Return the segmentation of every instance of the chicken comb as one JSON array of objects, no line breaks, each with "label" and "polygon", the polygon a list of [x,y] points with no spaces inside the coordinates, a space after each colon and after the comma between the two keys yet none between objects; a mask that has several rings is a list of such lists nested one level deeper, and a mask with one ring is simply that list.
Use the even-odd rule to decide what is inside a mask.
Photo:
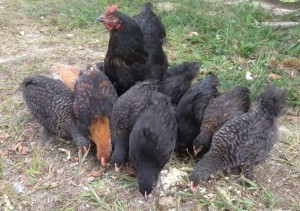
[{"label": "chicken comb", "polygon": [[118,6],[114,4],[115,5],[112,5],[107,9],[106,14],[112,13],[113,12],[118,11],[119,7]]}]

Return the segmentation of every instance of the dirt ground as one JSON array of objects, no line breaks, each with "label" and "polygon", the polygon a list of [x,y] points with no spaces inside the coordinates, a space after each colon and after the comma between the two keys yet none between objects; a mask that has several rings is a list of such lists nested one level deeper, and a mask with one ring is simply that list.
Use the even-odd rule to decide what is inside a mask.
[{"label": "dirt ground", "polygon": [[50,66],[56,62],[81,66],[103,60],[105,55],[108,37],[108,33],[97,33],[88,36],[78,29],[74,30],[68,34],[43,24],[43,19],[31,19],[15,8],[10,1],[0,1],[0,35],[1,41],[0,64],[0,187],[0,210],[101,210],[105,209],[118,210],[217,210],[221,208],[216,204],[220,201],[230,208],[234,203],[255,203],[250,206],[254,209],[300,209],[300,117],[299,110],[290,107],[279,122],[280,140],[275,146],[269,159],[257,168],[254,183],[250,188],[241,186],[236,178],[217,176],[204,184],[195,195],[189,191],[188,176],[194,164],[190,159],[180,160],[174,156],[162,174],[162,180],[165,192],[158,190],[151,199],[145,203],[139,192],[135,181],[125,171],[119,174],[114,173],[111,167],[105,169],[101,168],[92,152],[82,163],[78,163],[77,148],[69,141],[63,141],[55,140],[51,142],[41,141],[38,134],[40,126],[32,117],[23,101],[19,87],[20,82],[28,75],[34,73],[49,74]]}]

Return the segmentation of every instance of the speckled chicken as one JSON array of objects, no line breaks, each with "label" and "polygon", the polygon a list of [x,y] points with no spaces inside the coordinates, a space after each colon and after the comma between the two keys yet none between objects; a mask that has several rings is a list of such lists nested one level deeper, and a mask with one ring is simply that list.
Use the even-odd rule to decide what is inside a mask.
[{"label": "speckled chicken", "polygon": [[192,80],[196,77],[199,72],[200,66],[201,66],[200,62],[184,62],[184,63],[177,65],[173,66],[166,71],[165,70],[162,82],[160,84],[160,91],[170,97],[173,104],[173,105],[177,106],[177,105],[182,97],[187,91],[191,86]]},{"label": "speckled chicken", "polygon": [[137,120],[130,134],[129,143],[129,159],[133,165],[135,174],[137,177],[140,192],[144,196],[146,201],[156,184],[160,173],[163,168],[169,160],[175,146],[177,134],[177,127],[174,109],[168,97],[155,91],[152,95],[152,100],[153,104],[148,107],[140,116]]},{"label": "speckled chicken", "polygon": [[45,76],[39,75],[34,75],[28,77],[24,79],[22,83],[22,87],[23,97],[28,107],[32,114],[43,127],[45,135],[55,135],[61,138],[66,139],[72,138],[78,147],[80,147],[85,152],[89,146],[89,142],[79,131],[77,127],[74,113],[73,108],[74,95],[72,91],[64,85],[61,81],[50,78]]},{"label": "speckled chicken", "polygon": [[109,124],[110,120],[110,116],[112,109],[113,105],[117,99],[117,95],[116,91],[111,83],[105,74],[89,64],[85,69],[82,70],[79,77],[76,82],[74,91],[75,97],[73,106],[79,129],[81,130],[85,137],[89,139],[96,144],[97,150],[97,157],[103,166],[106,166],[109,161],[111,152],[111,138]]},{"label": "speckled chicken", "polygon": [[190,176],[191,184],[191,188],[194,192],[201,181],[207,179],[210,175],[220,171],[239,168],[243,171],[244,176],[251,179],[253,176],[255,166],[260,163],[266,160],[277,139],[277,128],[276,124],[277,118],[282,115],[286,102],[288,90],[282,90],[277,88],[273,85],[268,85],[266,89],[259,97],[256,106],[246,113],[232,119],[223,125],[215,134],[212,141],[210,150],[199,161]]},{"label": "speckled chicken", "polygon": [[201,80],[192,86],[182,97],[178,104],[177,108],[176,115],[178,126],[178,139],[176,149],[179,153],[185,153],[188,149],[190,154],[192,153],[193,147],[193,141],[199,133],[200,128],[203,116],[203,113],[210,100],[218,95],[217,87],[219,83],[217,76],[212,74],[208,78]]},{"label": "speckled chicken", "polygon": [[129,90],[119,97],[114,105],[111,115],[110,127],[111,129],[111,139],[113,148],[113,152],[111,158],[111,163],[115,166],[115,170],[119,171],[120,167],[126,162],[128,158],[129,142],[129,136],[132,129],[136,121],[141,114],[146,108],[152,104],[152,93],[157,90],[157,86],[154,82],[147,81],[143,82],[139,82],[134,86],[129,89]]},{"label": "speckled chicken", "polygon": [[239,86],[235,86],[230,92],[224,93],[217,97],[211,100],[208,105],[204,111],[203,117],[200,129],[200,134],[195,138],[193,142],[195,156],[202,150],[202,154],[208,151],[211,143],[212,138],[215,132],[224,124],[229,120],[244,113],[248,111],[250,106],[250,91],[247,87]]}]

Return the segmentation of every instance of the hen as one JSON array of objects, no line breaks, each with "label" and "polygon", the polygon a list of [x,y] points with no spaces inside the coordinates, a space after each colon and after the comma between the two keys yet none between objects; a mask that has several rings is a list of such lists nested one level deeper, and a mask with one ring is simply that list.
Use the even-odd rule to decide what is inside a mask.
[{"label": "hen", "polygon": [[142,81],[148,79],[153,79],[161,82],[164,70],[166,70],[168,65],[166,57],[162,50],[162,42],[158,45],[154,43],[153,45],[147,44],[146,46],[144,39],[143,34],[138,24],[130,17],[118,11],[118,7],[116,5],[112,5],[105,13],[104,15],[100,16],[97,20],[104,23],[105,27],[110,31],[110,37],[107,51],[104,62],[104,71],[115,87],[119,96],[129,89],[131,87],[138,81]]},{"label": "hen", "polygon": [[136,121],[141,114],[152,102],[152,93],[158,89],[155,83],[147,81],[148,82],[139,82],[118,98],[112,110],[111,117],[110,125],[111,131],[111,139],[113,148],[113,152],[111,158],[111,163],[113,163],[116,171],[119,171],[120,167],[124,164],[128,157],[129,143],[129,136],[132,129]]},{"label": "hen", "polygon": [[132,17],[138,24],[144,36],[144,40],[147,42],[151,42],[152,40],[159,41],[160,41],[164,43],[166,39],[166,32],[165,28],[161,22],[161,20],[153,11],[153,6],[151,2],[147,2],[142,6],[142,10],[140,14],[136,16]]},{"label": "hen", "polygon": [[273,85],[269,85],[263,93],[259,97],[256,106],[248,112],[230,120],[219,129],[213,137],[210,149],[197,164],[190,176],[191,184],[191,188],[194,192],[198,186],[200,181],[207,179],[211,174],[232,168],[239,168],[244,171],[245,178],[253,178],[254,169],[256,165],[266,160],[273,146],[277,139],[277,128],[276,124],[277,118],[281,116],[287,99],[288,90],[282,90],[278,89]]},{"label": "hen", "polygon": [[[145,49],[148,55],[147,63],[151,65],[152,71],[155,70],[156,72],[161,69],[161,71],[166,70],[168,63],[167,58],[164,53],[162,47],[163,43],[166,39],[166,32],[164,27],[160,19],[153,11],[153,7],[152,3],[148,2],[143,5],[141,13],[133,18],[138,24],[142,32],[145,43]],[[163,65],[163,70],[161,66],[158,65]]]},{"label": "hen", "polygon": [[75,97],[73,106],[79,129],[81,130],[85,137],[89,139],[96,144],[97,150],[97,157],[103,166],[106,166],[110,158],[111,148],[110,127],[109,129],[110,116],[114,102],[117,100],[117,94],[113,86],[109,80],[104,73],[91,66],[87,66],[87,68],[81,72],[81,74],[76,82],[74,91]]},{"label": "hen", "polygon": [[61,138],[66,139],[72,138],[78,147],[81,147],[83,151],[87,151],[87,147],[89,146],[89,142],[79,131],[77,127],[74,113],[73,108],[74,95],[72,91],[65,86],[61,81],[50,78],[45,76],[39,75],[34,75],[28,77],[24,79],[22,83],[22,87],[23,97],[26,103],[32,114],[43,127],[44,135],[55,135]]},{"label": "hen", "polygon": [[155,91],[152,95],[153,104],[144,111],[137,120],[130,134],[129,143],[129,158],[133,165],[135,174],[137,177],[140,192],[144,196],[146,201],[157,182],[160,172],[169,160],[175,146],[177,134],[177,127],[174,109],[168,97]]},{"label": "hen", "polygon": [[165,94],[171,98],[172,104],[177,106],[178,103],[182,97],[187,91],[191,86],[192,81],[197,75],[201,65],[199,62],[184,62],[184,63],[174,66],[165,71],[164,74],[162,82],[160,84],[160,92],[164,93]]},{"label": "hen", "polygon": [[179,153],[185,153],[188,149],[191,154],[193,148],[193,141],[198,134],[200,129],[201,123],[203,117],[203,113],[210,100],[218,95],[217,87],[219,83],[217,75],[212,75],[205,79],[201,80],[192,86],[182,97],[178,104],[177,109],[176,115],[178,126],[178,137],[177,144],[176,148]]},{"label": "hen", "polygon": [[248,88],[241,86],[237,86],[230,91],[219,96],[211,100],[205,110],[204,109],[203,117],[200,129],[200,133],[193,142],[195,155],[197,155],[200,151],[207,152],[210,146],[212,137],[217,130],[225,123],[229,120],[244,113],[248,111],[250,106],[250,91]]}]

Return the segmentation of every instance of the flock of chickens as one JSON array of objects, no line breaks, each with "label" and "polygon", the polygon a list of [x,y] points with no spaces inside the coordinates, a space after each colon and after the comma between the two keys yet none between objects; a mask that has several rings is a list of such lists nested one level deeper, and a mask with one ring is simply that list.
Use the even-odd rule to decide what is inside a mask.
[{"label": "flock of chickens", "polygon": [[250,109],[250,92],[248,88],[243,86],[237,86],[226,93],[219,93],[217,88],[219,83],[217,75],[211,74],[192,85],[192,81],[198,74],[201,64],[197,62],[186,62],[168,69],[168,61],[162,47],[166,37],[165,29],[160,20],[155,14],[151,3],[145,3],[140,14],[132,18],[120,12],[117,6],[112,4],[102,16],[96,19],[103,23],[110,33],[108,48],[104,62],[100,62],[81,69],[71,66],[56,64],[53,69],[60,74],[60,80],[40,75],[28,76],[22,83],[22,90],[24,99],[32,114],[43,127],[42,131],[45,138],[56,136],[65,139],[72,138],[82,152],[87,153],[91,143],[95,143],[97,151],[97,158],[104,167],[110,162],[117,172],[129,160],[133,166],[138,182],[140,191],[146,200],[158,181],[159,174],[170,158],[171,154],[175,150],[184,155],[194,154],[201,157],[190,176],[191,190],[196,191],[199,183],[218,171],[230,170],[234,172],[243,173],[248,178],[252,179],[255,166],[266,159],[277,138],[276,120],[283,112],[286,102],[288,91],[279,89],[269,84],[259,97],[256,104]]}]

